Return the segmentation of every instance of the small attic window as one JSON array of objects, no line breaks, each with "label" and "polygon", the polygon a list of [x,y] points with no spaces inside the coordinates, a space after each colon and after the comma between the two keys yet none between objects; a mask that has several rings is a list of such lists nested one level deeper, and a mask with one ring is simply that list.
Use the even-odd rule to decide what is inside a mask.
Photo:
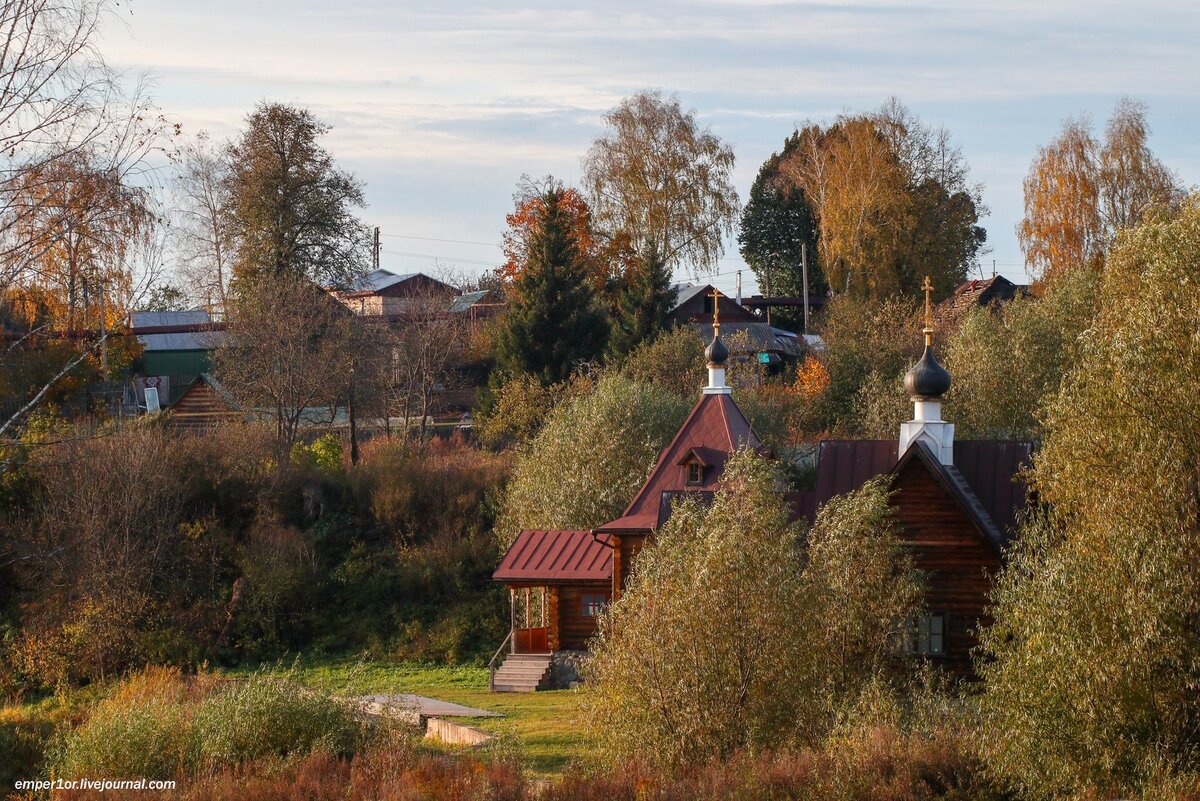
[{"label": "small attic window", "polygon": [[699,485],[703,483],[703,474],[704,470],[703,465],[698,462],[693,461],[686,465],[687,477],[687,483],[690,485]]}]

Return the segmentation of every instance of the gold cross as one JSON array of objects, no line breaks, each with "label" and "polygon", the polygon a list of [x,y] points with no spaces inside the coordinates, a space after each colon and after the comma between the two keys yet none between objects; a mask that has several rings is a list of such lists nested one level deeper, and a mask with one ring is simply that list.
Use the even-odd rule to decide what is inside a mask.
[{"label": "gold cross", "polygon": [[932,345],[933,325],[931,296],[934,288],[930,278],[927,274],[924,280],[923,289],[925,293],[925,324],[924,331],[926,348]]},{"label": "gold cross", "polygon": [[719,301],[720,293],[714,286],[712,296],[714,301],[713,308],[713,322],[714,330],[719,330]]}]

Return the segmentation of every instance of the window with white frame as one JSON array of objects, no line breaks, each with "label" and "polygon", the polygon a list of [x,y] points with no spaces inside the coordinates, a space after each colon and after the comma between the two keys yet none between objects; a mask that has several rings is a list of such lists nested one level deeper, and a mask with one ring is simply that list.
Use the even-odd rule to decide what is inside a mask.
[{"label": "window with white frame", "polygon": [[582,617],[597,617],[603,613],[608,603],[608,595],[600,593],[585,593],[581,595],[581,613]]}]

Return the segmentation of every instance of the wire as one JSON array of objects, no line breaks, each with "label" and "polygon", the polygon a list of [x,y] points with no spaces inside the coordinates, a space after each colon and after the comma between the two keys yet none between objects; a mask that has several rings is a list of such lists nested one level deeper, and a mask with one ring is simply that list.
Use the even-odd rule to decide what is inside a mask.
[{"label": "wire", "polygon": [[393,234],[380,233],[380,237],[385,237],[447,243],[458,244],[487,246],[501,248],[500,244],[493,242],[487,242],[467,240],[448,239],[422,236]]}]

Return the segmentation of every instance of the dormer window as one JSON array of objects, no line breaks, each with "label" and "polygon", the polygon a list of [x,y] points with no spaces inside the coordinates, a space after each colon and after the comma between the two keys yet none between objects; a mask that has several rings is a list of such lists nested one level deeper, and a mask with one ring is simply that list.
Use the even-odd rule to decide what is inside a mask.
[{"label": "dormer window", "polygon": [[703,465],[697,462],[692,462],[687,465],[687,485],[699,485],[703,483],[703,474],[704,470]]}]

